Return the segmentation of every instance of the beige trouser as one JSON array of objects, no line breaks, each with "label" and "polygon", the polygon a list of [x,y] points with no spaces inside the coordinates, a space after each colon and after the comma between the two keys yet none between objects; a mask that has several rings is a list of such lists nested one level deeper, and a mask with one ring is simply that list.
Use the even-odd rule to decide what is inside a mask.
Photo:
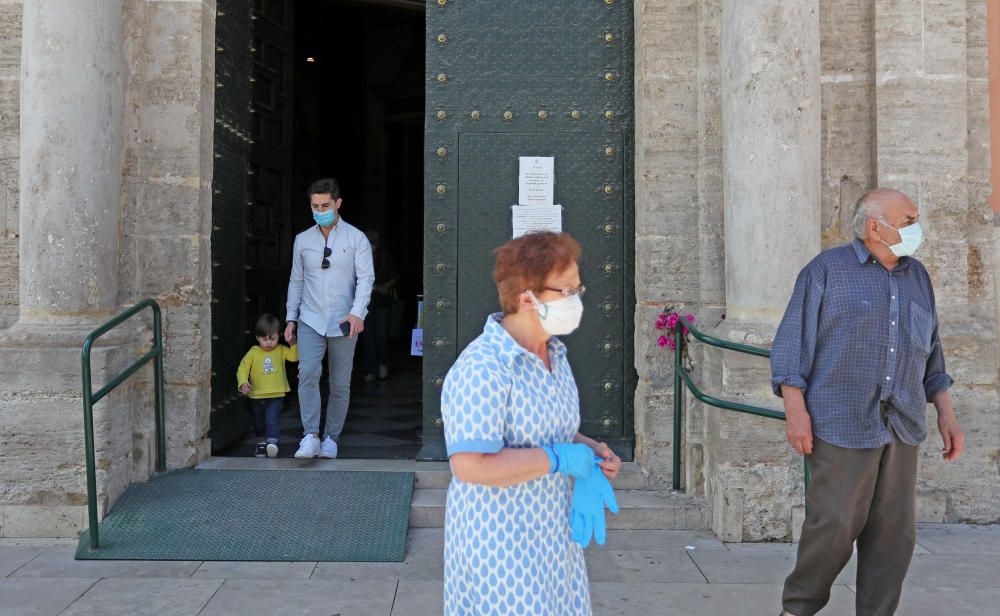
[{"label": "beige trouser", "polygon": [[813,616],[827,604],[834,580],[850,559],[856,540],[858,556],[856,606],[856,616],[883,616],[895,613],[915,545],[915,489],[918,446],[905,445],[892,431],[893,441],[884,447],[873,449],[846,449],[815,439],[813,451],[808,460],[812,477],[806,495],[807,514],[803,526],[795,568],[785,581],[782,602],[784,610],[796,616]]}]

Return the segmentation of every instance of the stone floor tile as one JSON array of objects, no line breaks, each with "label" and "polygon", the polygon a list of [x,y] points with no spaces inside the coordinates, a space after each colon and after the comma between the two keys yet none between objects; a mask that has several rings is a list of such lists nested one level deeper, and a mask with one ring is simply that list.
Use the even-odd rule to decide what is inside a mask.
[{"label": "stone floor tile", "polygon": [[151,578],[138,579],[115,578],[101,580],[87,591],[83,596],[71,604],[60,616],[133,616],[137,614],[154,614],[158,616],[197,616],[205,605],[222,584],[222,580],[203,579]]},{"label": "stone floor tile", "polygon": [[[594,616],[633,616],[641,614],[657,615],[664,614],[725,616],[772,615],[780,611],[781,585],[712,584],[665,583],[591,583],[591,590]],[[832,588],[830,602],[822,612],[823,616],[850,616],[854,614],[854,595],[846,586],[838,585]]]},{"label": "stone floor tile", "polygon": [[258,578],[273,578],[278,579],[295,578],[308,579],[316,566],[316,562],[257,562],[235,561],[206,561],[195,571],[192,577],[197,578],[214,578],[218,579],[233,578],[253,579]]},{"label": "stone floor tile", "polygon": [[588,575],[591,582],[621,582],[634,583],[657,582],[679,582],[706,583],[707,581],[688,555],[687,550],[675,550],[666,551],[640,550],[612,550],[588,551],[586,555]]},{"label": "stone floor tile", "polygon": [[317,580],[332,578],[356,580],[372,579],[377,580],[423,580],[430,581],[443,579],[443,554],[435,552],[428,554],[408,554],[405,562],[322,562],[318,563],[310,579]]},{"label": "stone floor tile", "polygon": [[43,552],[45,548],[19,547],[4,547],[0,546],[0,577],[6,577]]},{"label": "stone floor tile", "polygon": [[55,616],[59,614],[97,582],[97,578],[87,579],[48,579],[6,578],[0,580],[0,612],[5,616]]},{"label": "stone floor tile", "polygon": [[723,550],[727,547],[708,530],[608,530],[606,543],[602,546],[593,542],[587,551],[598,551],[603,549],[622,550],[661,550],[684,549],[690,546],[698,550]]},{"label": "stone floor tile", "polygon": [[323,579],[297,580],[251,580],[229,579],[224,582],[198,616],[244,616],[252,614],[274,614],[304,616],[389,616],[396,590],[397,582],[392,580],[339,580],[335,584]]},{"label": "stone floor tile", "polygon": [[904,587],[897,613],[903,616],[933,616],[952,615],[957,616],[987,614],[996,611],[996,607],[1000,602],[1000,587],[986,588],[922,587],[908,585]]},{"label": "stone floor tile", "polygon": [[401,580],[397,588],[391,616],[429,616],[443,613],[443,587],[441,581],[427,581]]},{"label": "stone floor tile", "polygon": [[47,549],[15,572],[12,577],[67,578],[78,578],[97,577],[104,578],[121,577],[125,578],[152,577],[164,578],[169,577],[188,577],[201,565],[200,561],[127,561],[95,560],[74,560],[75,546],[61,546]]},{"label": "stone floor tile", "polygon": [[[773,548],[756,550],[747,544],[740,548],[724,552],[718,551],[692,551],[688,553],[711,584],[781,584],[794,567],[796,554],[792,551]],[[856,575],[855,560],[853,556],[836,580],[837,584],[853,583]]]},{"label": "stone floor tile", "polygon": [[981,555],[1000,555],[1000,525],[924,524],[919,524],[917,533],[918,543],[931,553],[942,555],[956,554]]},{"label": "stone floor tile", "polygon": [[931,588],[938,587],[972,588],[983,587],[987,588],[1000,586],[1000,556],[964,555],[932,555],[914,556],[907,574],[906,584]]},{"label": "stone floor tile", "polygon": [[443,553],[444,539],[444,533],[442,528],[408,528],[406,553],[408,555],[412,552],[428,553],[433,552]]}]

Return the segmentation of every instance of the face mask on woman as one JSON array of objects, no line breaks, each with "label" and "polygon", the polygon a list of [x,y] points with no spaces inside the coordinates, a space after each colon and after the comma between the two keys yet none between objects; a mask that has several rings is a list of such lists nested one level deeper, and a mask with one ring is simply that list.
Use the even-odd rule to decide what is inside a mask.
[{"label": "face mask on woman", "polygon": [[530,295],[538,313],[543,330],[550,335],[555,336],[569,335],[579,327],[583,312],[583,305],[580,296],[576,294],[546,303],[540,303],[530,290]]}]

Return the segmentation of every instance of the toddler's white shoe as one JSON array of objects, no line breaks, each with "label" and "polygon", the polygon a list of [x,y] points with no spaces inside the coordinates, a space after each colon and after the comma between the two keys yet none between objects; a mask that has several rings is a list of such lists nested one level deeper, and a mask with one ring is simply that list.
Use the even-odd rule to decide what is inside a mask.
[{"label": "toddler's white shoe", "polygon": [[306,459],[316,458],[320,451],[320,442],[317,436],[311,434],[307,434],[301,439],[299,448],[294,455],[295,458]]}]

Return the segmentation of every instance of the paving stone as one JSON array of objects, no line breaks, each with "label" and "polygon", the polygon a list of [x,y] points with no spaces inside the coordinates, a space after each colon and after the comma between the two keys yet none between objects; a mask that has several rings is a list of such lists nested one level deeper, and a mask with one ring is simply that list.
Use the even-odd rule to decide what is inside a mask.
[{"label": "paving stone", "polygon": [[248,614],[294,614],[298,616],[324,616],[389,615],[398,582],[392,580],[352,580],[342,579],[334,583],[327,579],[293,580],[229,580],[225,581],[198,616],[244,616]]},{"label": "paving stone", "polygon": [[55,616],[59,614],[97,582],[97,578],[83,579],[45,579],[7,578],[0,580],[0,609],[4,616]]},{"label": "paving stone", "polygon": [[19,547],[4,547],[0,546],[0,577],[6,577],[43,552],[45,548]]},{"label": "paving stone", "polygon": [[124,561],[74,560],[75,547],[63,546],[47,549],[14,573],[14,577],[57,578],[85,578],[89,577],[108,578],[136,578],[143,577],[166,578],[186,578],[191,576],[200,565],[200,561]]},{"label": "paving stone", "polygon": [[[762,547],[756,548],[749,544],[725,552],[717,551],[696,551],[688,553],[711,584],[781,584],[794,567],[796,555],[794,551],[779,548],[780,544],[772,544],[773,547],[763,548],[764,544],[756,544]],[[855,582],[856,570],[853,556],[838,577],[835,583],[844,584]]]},{"label": "paving stone", "polygon": [[236,578],[250,579],[257,578],[269,578],[280,579],[295,578],[308,579],[311,575],[316,566],[316,562],[260,562],[206,561],[195,571],[192,577],[197,578],[213,578],[217,579]]},{"label": "paving stone", "polygon": [[919,524],[918,529],[918,544],[931,553],[940,555],[959,554],[1000,555],[1000,525],[983,526],[979,525],[941,524]]},{"label": "paving stone", "polygon": [[101,580],[93,586],[79,599],[71,604],[60,616],[132,616],[136,614],[155,614],[159,616],[197,616],[222,583],[222,580],[161,578],[135,579],[118,578]]},{"label": "paving stone", "polygon": [[906,584],[931,588],[940,587],[970,588],[989,587],[997,587],[1000,580],[1000,556],[960,555],[920,555],[913,558],[906,579]]},{"label": "paving stone", "polygon": [[667,551],[641,550],[612,550],[588,551],[586,555],[588,575],[591,582],[627,582],[632,583],[655,582],[677,582],[708,583],[684,549]]},{"label": "paving stone", "polygon": [[391,616],[425,616],[443,613],[443,587],[440,581],[427,581],[401,580],[397,588]]},{"label": "paving stone", "polygon": [[905,586],[897,613],[903,616],[926,616],[987,614],[1000,604],[1000,588],[995,586],[987,588],[970,588]]},{"label": "paving stone", "polygon": [[[745,616],[753,614],[770,615],[780,612],[780,598],[782,589],[780,585],[657,583],[591,583],[591,590],[594,616],[634,616],[638,614],[669,614],[725,616]],[[823,611],[823,616],[850,616],[854,614],[854,595],[846,586],[838,585],[832,588],[830,602]]]},{"label": "paving stone", "polygon": [[719,541],[709,530],[608,530],[606,543],[602,546],[594,543],[586,550],[595,551],[606,549],[619,550],[661,550],[686,549],[690,546],[697,550],[727,550],[726,545]]}]

